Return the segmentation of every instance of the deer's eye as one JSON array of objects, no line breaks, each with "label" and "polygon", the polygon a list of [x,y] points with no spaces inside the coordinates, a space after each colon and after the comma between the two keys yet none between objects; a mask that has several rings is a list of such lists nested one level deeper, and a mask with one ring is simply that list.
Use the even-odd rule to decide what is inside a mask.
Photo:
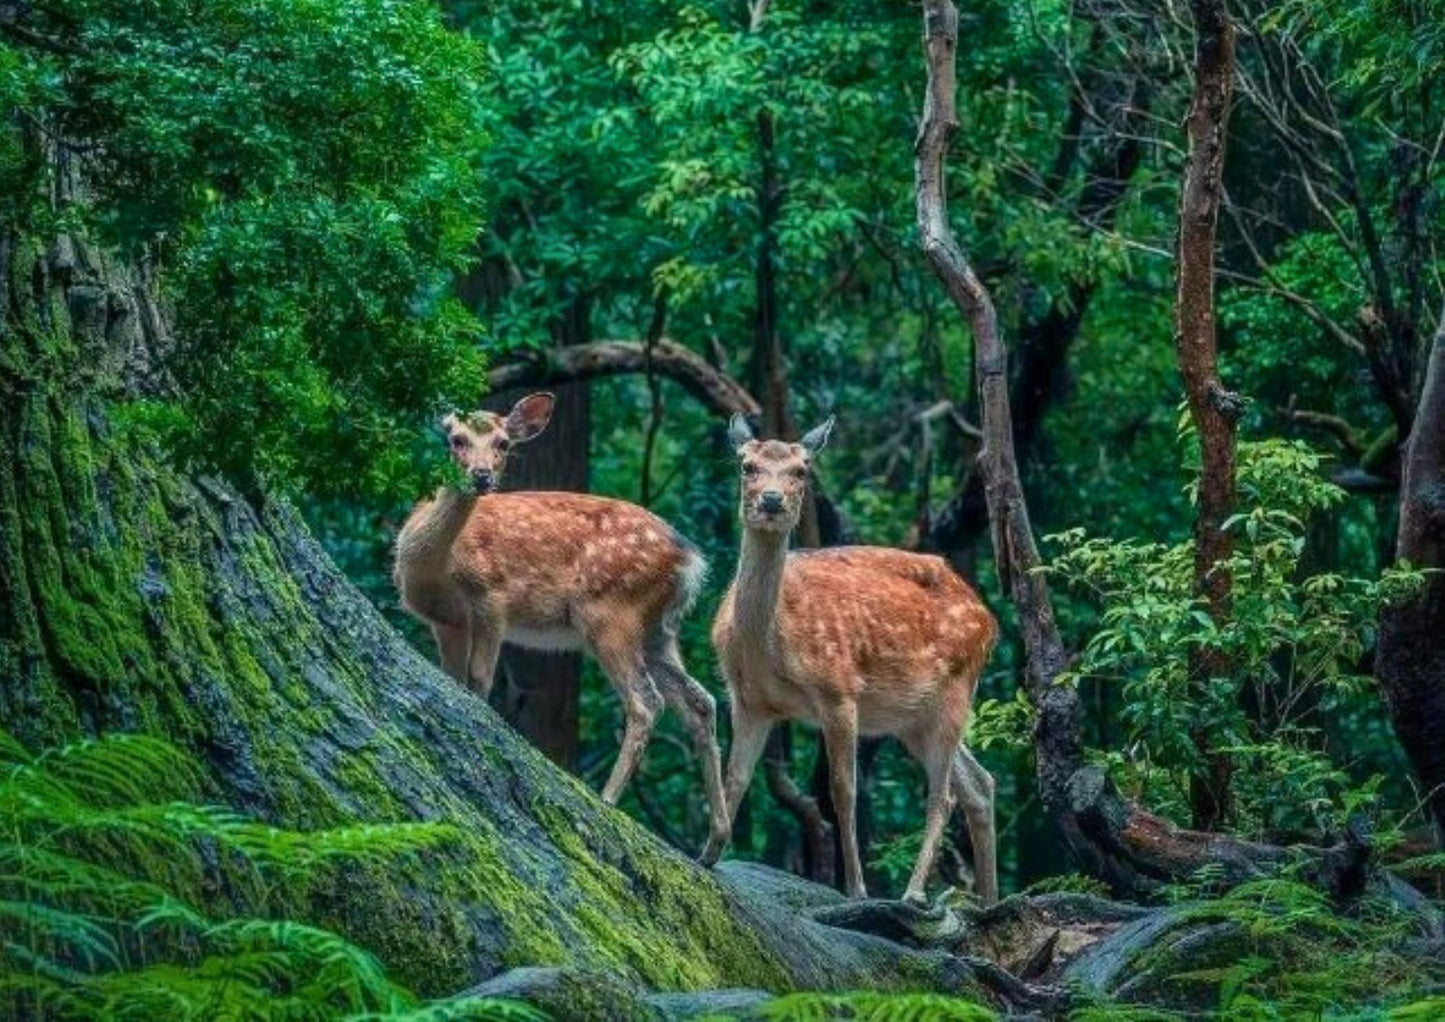
[{"label": "deer's eye", "polygon": [[496,447],[499,452],[505,452],[509,450],[511,443],[509,439],[504,438],[497,440]]},{"label": "deer's eye", "polygon": [[790,474],[793,478],[801,480],[806,478],[807,474],[807,469],[799,467],[790,470]]},{"label": "deer's eye", "polygon": [[468,439],[464,436],[459,434],[451,437],[449,441],[452,449],[457,450],[464,449],[468,444]]},{"label": "deer's eye", "polygon": [[742,467],[742,471],[745,476],[756,476],[760,470],[757,465],[750,463],[744,463]]}]

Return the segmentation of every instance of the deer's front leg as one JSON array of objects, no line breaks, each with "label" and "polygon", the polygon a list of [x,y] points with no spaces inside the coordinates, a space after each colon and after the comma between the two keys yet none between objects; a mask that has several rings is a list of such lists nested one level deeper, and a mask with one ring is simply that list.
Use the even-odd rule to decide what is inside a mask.
[{"label": "deer's front leg", "polygon": [[743,708],[734,691],[730,703],[730,716],[732,728],[732,742],[729,754],[724,795],[726,810],[726,826],[722,833],[712,833],[699,860],[705,865],[710,865],[716,861],[731,835],[731,827],[766,744],[773,722],[771,718],[750,714]]},{"label": "deer's front leg", "polygon": [[466,683],[468,676],[468,661],[471,647],[470,628],[469,624],[465,619],[459,624],[451,624],[433,623],[431,627],[438,649],[440,665],[445,672],[458,681]]},{"label": "deer's front leg", "polygon": [[861,898],[866,896],[856,834],[856,789],[857,711],[855,703],[847,702],[827,709],[822,716],[822,725],[829,766],[832,797],[837,818],[844,859],[845,888],[849,897]]},{"label": "deer's front leg", "polygon": [[479,616],[473,616],[471,624],[471,643],[468,667],[468,685],[484,699],[488,698],[494,682],[504,629],[500,621]]},{"label": "deer's front leg", "polygon": [[975,884],[979,899],[986,905],[995,903],[998,898],[994,794],[995,786],[993,778],[972,755],[966,747],[959,746],[954,757],[952,769],[955,790],[963,809],[973,849]]}]

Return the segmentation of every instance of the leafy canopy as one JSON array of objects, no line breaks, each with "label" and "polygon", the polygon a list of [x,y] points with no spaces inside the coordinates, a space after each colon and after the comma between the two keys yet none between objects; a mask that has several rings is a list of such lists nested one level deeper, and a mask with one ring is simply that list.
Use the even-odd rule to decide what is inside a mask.
[{"label": "leafy canopy", "polygon": [[[195,455],[243,480],[348,492],[393,489],[412,461],[403,439],[416,431],[410,416],[446,396],[459,403],[473,400],[481,382],[475,322],[451,296],[451,278],[471,249],[482,216],[481,50],[445,27],[436,9],[422,0],[40,0],[24,21],[25,36],[7,35],[0,47],[0,103],[19,112],[0,146],[6,209],[43,234],[80,226],[156,270],[175,315],[174,346],[145,384],[143,415]],[[62,147],[85,184],[84,206],[42,203],[57,183],[44,181],[39,151]]]}]

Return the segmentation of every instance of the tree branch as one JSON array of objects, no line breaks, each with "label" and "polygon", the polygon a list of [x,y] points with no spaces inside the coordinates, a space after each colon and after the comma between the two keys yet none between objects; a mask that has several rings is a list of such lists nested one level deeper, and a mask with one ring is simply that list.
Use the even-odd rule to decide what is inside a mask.
[{"label": "tree branch", "polygon": [[[494,367],[487,376],[490,389],[516,386],[545,386],[558,383],[646,372],[649,361],[648,347],[644,342],[613,340],[575,345]],[[670,339],[660,338],[651,349],[650,360],[652,371],[675,381],[710,411],[721,417],[736,413],[751,416],[759,414],[759,404],[736,380],[709,365],[702,357]]]}]

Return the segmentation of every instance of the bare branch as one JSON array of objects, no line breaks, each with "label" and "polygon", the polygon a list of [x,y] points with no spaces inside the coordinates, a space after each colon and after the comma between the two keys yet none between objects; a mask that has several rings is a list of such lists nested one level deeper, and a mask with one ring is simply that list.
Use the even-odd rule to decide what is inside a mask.
[{"label": "bare branch", "polygon": [[[649,351],[644,341],[607,340],[569,346],[521,361],[508,362],[492,369],[488,375],[488,385],[492,389],[514,386],[544,386],[557,383],[622,375],[646,373],[649,362]],[[653,371],[676,382],[713,413],[723,416],[739,413],[750,417],[760,412],[758,403],[741,384],[726,374],[712,367],[699,355],[670,339],[660,338],[651,349],[650,362]]]}]

